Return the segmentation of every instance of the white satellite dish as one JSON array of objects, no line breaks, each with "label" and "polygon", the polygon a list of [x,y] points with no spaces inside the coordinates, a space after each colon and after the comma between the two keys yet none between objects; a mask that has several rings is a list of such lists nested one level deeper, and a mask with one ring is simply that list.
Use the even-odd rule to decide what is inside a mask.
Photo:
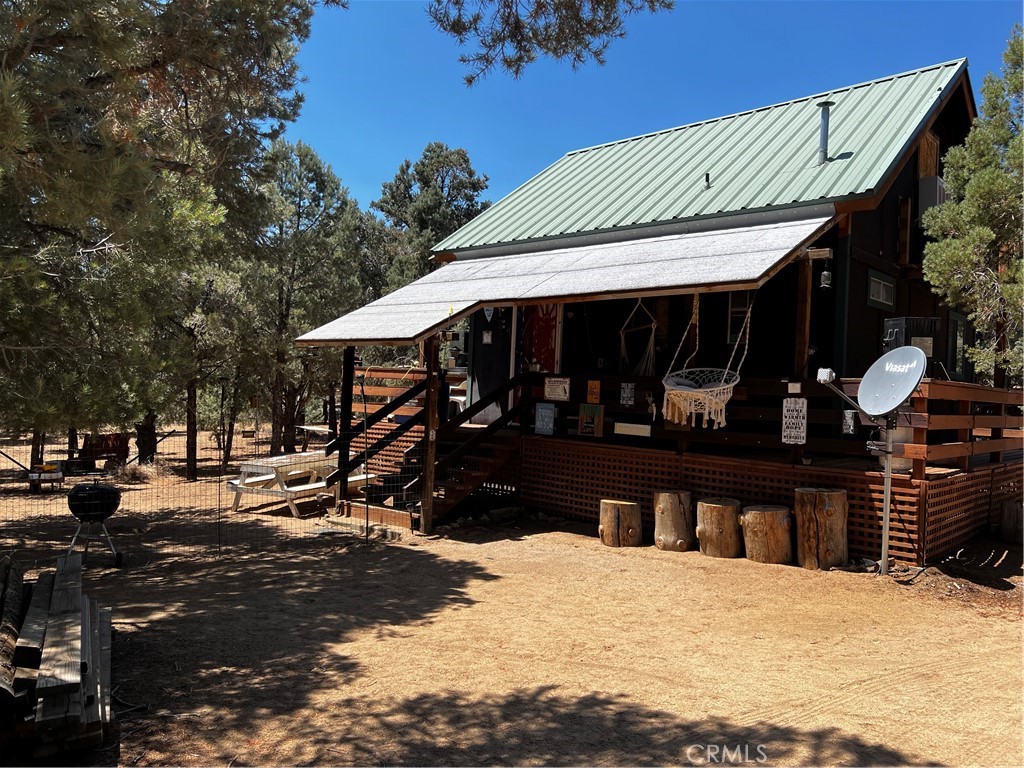
[{"label": "white satellite dish", "polygon": [[912,346],[905,346],[895,348],[878,359],[864,375],[859,388],[857,397],[860,408],[867,416],[880,417],[895,411],[906,402],[922,381],[927,363],[926,355],[920,348]]},{"label": "white satellite dish", "polygon": [[883,543],[879,571],[882,576],[888,573],[888,564],[891,488],[891,463],[893,448],[893,435],[896,425],[899,409],[919,387],[925,372],[928,359],[922,350],[913,346],[903,346],[891,350],[875,361],[861,379],[856,403],[833,383],[836,377],[832,369],[819,369],[817,378],[818,382],[829,387],[871,421],[877,424],[884,419],[885,426],[883,516]]}]

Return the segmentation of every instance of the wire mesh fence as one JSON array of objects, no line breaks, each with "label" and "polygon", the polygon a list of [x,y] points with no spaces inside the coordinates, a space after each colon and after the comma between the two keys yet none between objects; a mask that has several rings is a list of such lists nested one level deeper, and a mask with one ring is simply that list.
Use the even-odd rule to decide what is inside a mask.
[{"label": "wire mesh fence", "polygon": [[[223,446],[215,432],[203,431],[198,434],[196,480],[187,479],[185,429],[163,430],[154,463],[140,465],[135,459],[135,439],[131,434],[129,462],[117,457],[69,460],[66,442],[47,445],[43,465],[30,466],[31,440],[28,436],[0,438],[0,554],[16,550],[22,563],[44,565],[67,551],[80,522],[69,510],[68,492],[77,485],[98,483],[117,487],[121,496],[120,506],[105,523],[115,547],[127,563],[152,561],[163,556],[217,557],[237,551],[267,550],[284,546],[297,538],[315,536],[334,529],[325,522],[334,508],[333,495],[316,488],[294,495],[294,511],[285,496],[258,492],[261,483],[250,483],[257,492],[242,491],[233,510],[238,484],[229,484],[247,466],[259,466],[269,459],[269,432],[241,426],[236,432],[229,461],[223,462]],[[312,432],[302,450],[306,464],[328,465],[336,459],[319,454],[318,434]],[[80,539],[75,548],[82,550],[88,545],[88,559],[113,560],[105,540]],[[100,532],[83,525],[82,535]],[[43,471],[40,475],[30,474],[28,469]]]}]

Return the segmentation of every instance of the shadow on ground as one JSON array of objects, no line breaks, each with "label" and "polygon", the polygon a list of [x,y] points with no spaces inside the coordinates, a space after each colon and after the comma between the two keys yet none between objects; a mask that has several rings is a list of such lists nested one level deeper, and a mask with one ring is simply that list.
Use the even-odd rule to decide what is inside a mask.
[{"label": "shadow on ground", "polygon": [[[214,763],[249,764],[268,759],[276,763],[380,765],[668,765],[705,764],[906,765],[935,764],[832,728],[806,730],[765,722],[739,724],[723,718],[684,720],[670,713],[636,705],[624,697],[595,693],[579,698],[566,697],[554,686],[476,697],[455,691],[416,696],[394,704],[355,698],[339,702],[338,716],[326,726],[298,720],[287,743],[278,744],[271,755],[215,753],[199,756]],[[177,728],[162,731],[153,726],[144,736],[157,753],[174,754]]]}]

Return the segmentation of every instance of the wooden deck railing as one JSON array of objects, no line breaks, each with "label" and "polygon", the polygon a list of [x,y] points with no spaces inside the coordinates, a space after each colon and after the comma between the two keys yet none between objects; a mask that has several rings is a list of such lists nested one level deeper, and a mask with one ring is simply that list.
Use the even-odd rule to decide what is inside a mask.
[{"label": "wooden deck railing", "polygon": [[[1022,447],[1021,430],[1024,424],[1021,413],[1024,397],[1021,390],[998,389],[981,385],[925,379],[901,413],[899,424],[913,429],[913,442],[894,445],[894,456],[913,460],[912,477],[923,480],[927,465],[942,462],[952,462],[962,469],[967,469],[973,458],[987,457],[991,463],[1000,463],[1006,451],[1019,451]],[[852,397],[857,395],[860,380],[848,380],[843,383],[844,391]]]}]

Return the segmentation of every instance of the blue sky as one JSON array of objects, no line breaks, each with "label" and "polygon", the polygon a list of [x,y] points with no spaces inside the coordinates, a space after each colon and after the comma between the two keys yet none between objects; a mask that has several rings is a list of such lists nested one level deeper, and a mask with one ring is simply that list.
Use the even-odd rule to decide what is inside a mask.
[{"label": "blue sky", "polygon": [[308,143],[329,163],[364,209],[379,196],[381,184],[392,178],[402,159],[416,160],[430,140],[466,149],[476,170],[491,177],[487,197],[495,202],[570,150],[792,99],[964,56],[969,57],[971,81],[977,94],[985,72],[997,71],[1013,24],[1021,20],[1021,2],[978,0],[971,2],[911,2],[823,0],[740,2],[678,0],[675,12],[631,17],[626,38],[611,45],[605,66],[590,64],[574,72],[567,64],[539,60],[518,81],[496,71],[470,89],[463,84],[458,45],[436,30],[426,16],[424,0],[353,0],[348,10],[320,9],[313,20],[312,35],[299,54],[307,100],[299,120],[287,130],[287,139]]}]

